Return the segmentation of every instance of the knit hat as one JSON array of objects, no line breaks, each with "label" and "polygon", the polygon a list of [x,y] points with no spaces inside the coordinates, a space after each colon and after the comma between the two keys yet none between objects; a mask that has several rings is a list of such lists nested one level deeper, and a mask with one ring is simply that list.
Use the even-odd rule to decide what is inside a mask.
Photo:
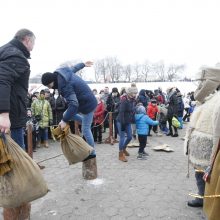
[{"label": "knit hat", "polygon": [[146,110],[144,106],[142,105],[140,105],[136,107],[136,114],[146,114]]},{"label": "knit hat", "polygon": [[157,103],[156,99],[152,98],[154,99],[151,99],[151,103]]},{"label": "knit hat", "polygon": [[41,78],[41,81],[44,86],[46,86],[50,84],[51,82],[55,82],[56,80],[56,75],[55,74],[50,72],[47,72],[43,74]]},{"label": "knit hat", "polygon": [[41,90],[40,93],[40,94],[44,94],[45,96],[45,90]]},{"label": "knit hat", "polygon": [[112,93],[117,93],[115,92],[119,93],[117,88],[115,87],[113,88],[112,89]]},{"label": "knit hat", "polygon": [[137,87],[128,87],[127,89],[126,87],[126,92],[128,95],[137,94],[138,92],[138,91]]}]

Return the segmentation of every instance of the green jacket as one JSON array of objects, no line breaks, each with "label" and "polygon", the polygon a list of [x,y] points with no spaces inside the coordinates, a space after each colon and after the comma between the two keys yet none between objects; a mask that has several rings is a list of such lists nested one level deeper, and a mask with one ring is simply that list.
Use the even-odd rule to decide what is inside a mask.
[{"label": "green jacket", "polygon": [[52,111],[50,103],[47,100],[43,99],[38,99],[33,102],[31,106],[33,116],[41,115],[41,120],[39,121],[39,125],[41,128],[48,127],[50,122],[53,120]]}]

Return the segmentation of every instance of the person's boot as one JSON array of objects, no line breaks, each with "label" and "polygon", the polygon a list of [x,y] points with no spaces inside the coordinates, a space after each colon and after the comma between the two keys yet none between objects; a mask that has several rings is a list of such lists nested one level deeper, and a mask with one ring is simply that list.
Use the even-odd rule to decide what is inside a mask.
[{"label": "person's boot", "polygon": [[203,199],[197,198],[196,199],[188,201],[187,205],[191,207],[203,207]]},{"label": "person's boot", "polygon": [[178,133],[176,133],[178,132],[174,133],[175,134],[170,136],[174,137],[178,137]]},{"label": "person's boot", "polygon": [[44,141],[44,147],[47,148],[49,147],[48,141]]},{"label": "person's boot", "polygon": [[129,152],[126,150],[126,147],[123,151],[123,152],[125,156],[130,156]]},{"label": "person's boot", "polygon": [[123,151],[119,151],[119,160],[121,160],[123,162],[127,162],[127,160],[125,156]]},{"label": "person's boot", "polygon": [[40,141],[37,141],[36,143],[36,147],[39,148],[41,147]]},{"label": "person's boot", "polygon": [[[198,194],[202,196],[204,196],[205,186],[205,180],[204,182],[203,177],[204,173],[202,172],[195,172],[196,184],[198,188]],[[203,199],[199,198],[197,198],[195,199],[190,201],[189,200],[187,204],[189,205],[187,206],[194,207],[203,207]]]}]

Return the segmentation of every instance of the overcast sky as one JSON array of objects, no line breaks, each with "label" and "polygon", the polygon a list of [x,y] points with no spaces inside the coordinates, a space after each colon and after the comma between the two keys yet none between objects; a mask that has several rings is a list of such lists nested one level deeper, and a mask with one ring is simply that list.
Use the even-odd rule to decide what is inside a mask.
[{"label": "overcast sky", "polygon": [[166,64],[186,64],[188,68],[188,76],[193,75],[201,65],[214,65],[220,61],[220,39],[219,22],[220,0],[36,0],[8,0],[6,1],[1,1],[0,6],[1,11],[0,16],[1,25],[0,46],[8,42],[14,35],[17,30],[21,28],[27,28],[33,31],[37,37],[35,47],[32,53],[31,67],[33,75],[47,71],[52,71],[61,63],[67,60],[72,60],[79,59],[84,61],[89,60],[94,60],[108,56],[116,56],[125,64],[141,63],[146,60],[153,62],[164,60]]}]

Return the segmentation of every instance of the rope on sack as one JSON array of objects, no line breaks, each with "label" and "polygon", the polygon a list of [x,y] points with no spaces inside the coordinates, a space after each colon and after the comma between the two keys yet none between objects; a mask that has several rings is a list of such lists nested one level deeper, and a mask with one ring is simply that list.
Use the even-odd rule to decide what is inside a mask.
[{"label": "rope on sack", "polygon": [[58,155],[45,159],[38,162],[35,162],[38,164],[52,159],[62,156],[64,154],[58,154]]},{"label": "rope on sack", "polygon": [[198,194],[196,194],[190,193],[189,196],[193,196],[192,197],[201,199],[206,198],[220,198],[220,195],[210,195],[202,196]]}]

